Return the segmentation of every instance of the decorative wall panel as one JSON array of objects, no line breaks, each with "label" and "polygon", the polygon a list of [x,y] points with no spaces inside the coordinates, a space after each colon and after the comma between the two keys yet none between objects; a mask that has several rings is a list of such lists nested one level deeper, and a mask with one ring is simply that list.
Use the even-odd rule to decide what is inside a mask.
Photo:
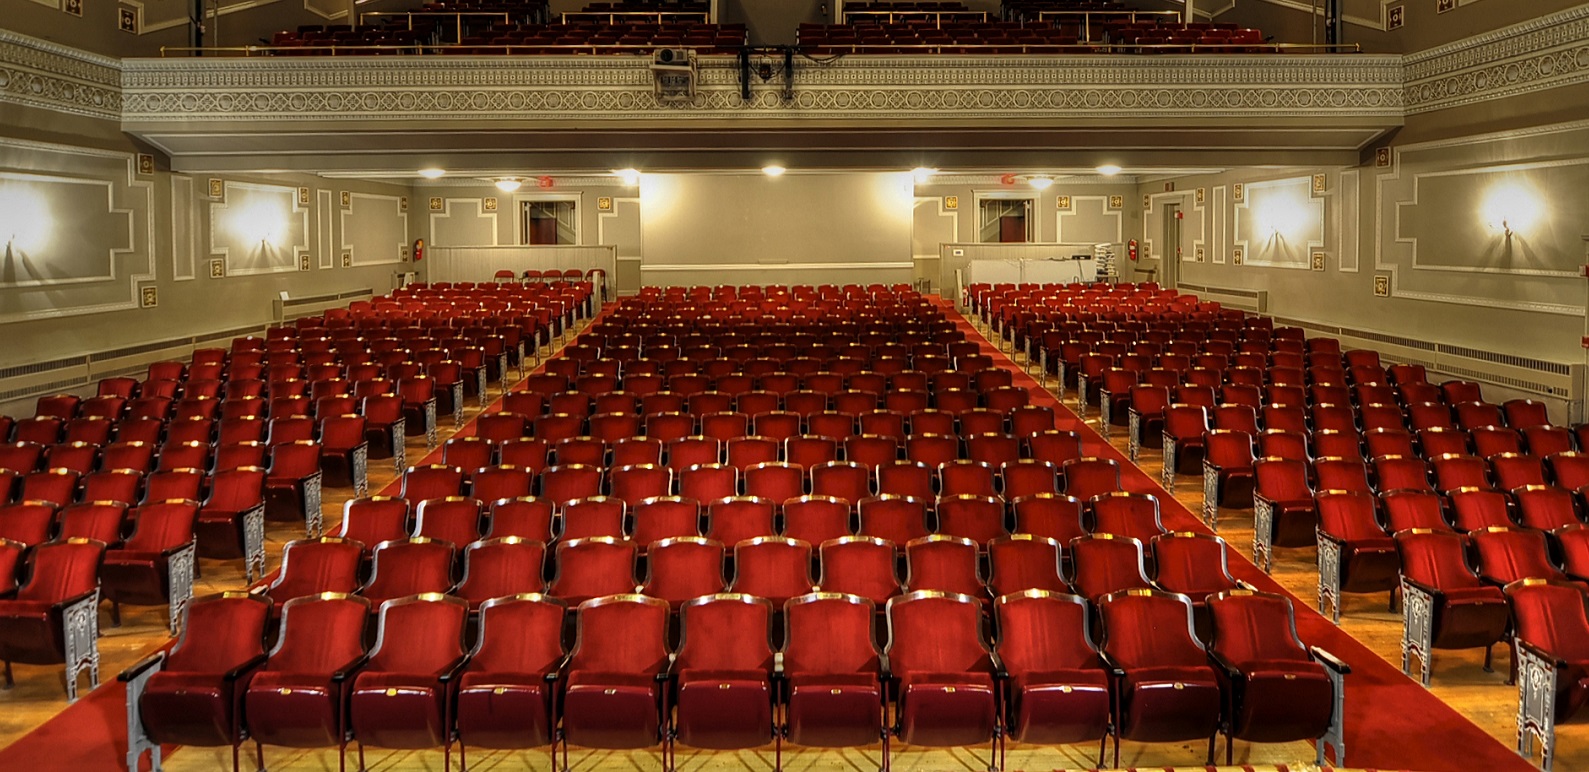
[{"label": "decorative wall panel", "polygon": [[221,257],[225,262],[227,276],[241,276],[298,271],[301,257],[309,254],[311,238],[309,220],[310,208],[299,204],[297,187],[230,181],[224,183],[224,200],[210,204],[210,254]]}]

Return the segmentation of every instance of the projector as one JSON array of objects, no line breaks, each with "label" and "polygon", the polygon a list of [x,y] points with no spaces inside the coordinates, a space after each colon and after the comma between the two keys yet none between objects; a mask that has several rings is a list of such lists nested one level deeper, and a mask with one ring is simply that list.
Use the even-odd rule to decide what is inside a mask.
[{"label": "projector", "polygon": [[659,48],[654,51],[652,57],[652,69],[688,69],[693,67],[691,51],[687,49],[673,48]]}]

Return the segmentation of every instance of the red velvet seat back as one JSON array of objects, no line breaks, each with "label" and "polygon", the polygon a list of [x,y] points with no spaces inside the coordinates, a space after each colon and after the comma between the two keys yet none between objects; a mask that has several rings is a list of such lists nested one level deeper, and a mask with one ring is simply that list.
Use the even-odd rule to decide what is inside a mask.
[{"label": "red velvet seat back", "polygon": [[1071,584],[1081,596],[1094,599],[1109,593],[1135,588],[1149,587],[1145,572],[1142,544],[1134,538],[1117,537],[1110,534],[1096,534],[1073,540],[1069,546],[1072,562]]},{"label": "red velvet seat back", "polygon": [[371,548],[376,544],[386,541],[405,538],[410,534],[408,523],[411,503],[405,499],[386,497],[370,497],[359,499],[350,499],[344,506],[342,529],[339,535],[343,538],[357,541]]},{"label": "red velvet seat back", "polygon": [[870,601],[858,596],[825,591],[792,598],[784,607],[786,618],[783,652],[784,671],[790,678],[813,674],[877,673],[879,659],[875,642],[874,607]]},{"label": "red velvet seat back", "polygon": [[1377,520],[1375,497],[1361,493],[1331,492],[1320,493],[1317,499],[1317,510],[1319,514],[1321,531],[1347,542],[1352,542],[1388,536]]},{"label": "red velvet seat back", "polygon": [[187,607],[183,637],[169,653],[164,666],[165,671],[219,675],[228,672],[264,653],[264,629],[270,605],[260,598],[242,593],[231,592],[192,600]]},{"label": "red velvet seat back", "polygon": [[1212,593],[1230,589],[1236,586],[1228,571],[1228,546],[1220,537],[1192,532],[1175,532],[1156,537],[1151,542],[1155,563],[1154,584],[1163,590],[1187,595],[1195,604]]},{"label": "red velvet seat back", "polygon": [[1468,539],[1465,535],[1444,531],[1411,531],[1396,534],[1401,562],[1401,572],[1408,579],[1429,587],[1442,590],[1481,587],[1482,583],[1469,565],[1467,559]]},{"label": "red velvet seat back", "polygon": [[969,539],[938,535],[911,540],[906,546],[907,579],[905,584],[909,591],[930,590],[954,594],[981,596],[985,588],[980,576],[977,544]]},{"label": "red velvet seat back", "polygon": [[1068,588],[1060,574],[1061,547],[1059,542],[1052,538],[1027,534],[1018,534],[992,541],[989,546],[990,573],[988,583],[995,596],[1033,589],[1056,592],[1067,592]]},{"label": "red velvet seat back", "polygon": [[1246,591],[1232,591],[1211,598],[1207,605],[1214,623],[1213,651],[1235,666],[1282,661],[1309,662],[1309,656],[1306,648],[1296,636],[1292,606],[1284,596]]},{"label": "red velvet seat back", "polygon": [[607,595],[632,592],[635,585],[633,573],[637,550],[634,544],[611,537],[588,538],[560,541],[556,547],[557,573],[550,587],[550,594],[562,599],[578,602]]},{"label": "red velvet seat back", "polygon": [[994,605],[1000,635],[996,649],[1004,668],[1015,678],[1034,673],[1049,673],[1063,670],[1100,668],[1103,664],[1091,642],[1086,600],[1074,595],[1036,591],[1004,595]]},{"label": "red velvet seat back", "polygon": [[1082,458],[1063,463],[1062,474],[1064,478],[1064,493],[1084,501],[1098,495],[1121,489],[1119,465],[1113,459]]},{"label": "red velvet seat back", "polygon": [[1509,501],[1505,494],[1496,491],[1478,488],[1462,488],[1448,494],[1451,505],[1452,521],[1458,530],[1470,532],[1490,527],[1510,527],[1512,523],[1509,514]]},{"label": "red velvet seat back", "polygon": [[1589,617],[1586,617],[1584,592],[1575,586],[1532,579],[1509,584],[1505,589],[1513,614],[1516,637],[1541,648],[1558,658],[1573,664],[1589,663]]},{"label": "red velvet seat back", "polygon": [[263,669],[267,671],[328,676],[364,653],[364,631],[370,612],[370,605],[366,599],[354,596],[334,595],[325,597],[313,596],[292,599],[283,606],[283,619],[277,643]]},{"label": "red velvet seat back", "polygon": [[1470,534],[1478,559],[1480,572],[1483,577],[1503,584],[1526,578],[1563,578],[1562,573],[1549,559],[1545,535],[1541,532],[1510,528],[1491,527]]},{"label": "red velvet seat back", "polygon": [[266,472],[256,467],[245,467],[230,471],[219,472],[211,477],[210,494],[203,507],[207,510],[213,509],[223,511],[244,511],[263,502],[263,494],[266,476]]},{"label": "red velvet seat back", "polygon": [[724,593],[694,599],[684,604],[681,610],[681,640],[673,666],[676,671],[699,669],[745,671],[771,671],[773,656],[769,635],[773,606],[766,599],[735,593]]},{"label": "red velvet seat back", "polygon": [[358,543],[340,538],[324,538],[313,540],[299,540],[288,543],[283,550],[282,567],[278,578],[270,587],[269,592],[274,602],[281,604],[293,598],[322,592],[349,593],[356,589],[362,550]]},{"label": "red velvet seat back", "polygon": [[489,601],[481,606],[478,643],[471,657],[470,671],[481,672],[539,674],[553,671],[564,656],[561,639],[566,607],[553,599],[539,595],[519,595]]},{"label": "red velvet seat back", "polygon": [[361,592],[377,603],[414,594],[446,592],[452,585],[451,568],[456,550],[450,543],[417,538],[408,540],[390,541],[375,545],[372,552],[373,566],[369,581]]},{"label": "red velvet seat back", "polygon": [[1313,492],[1308,480],[1308,471],[1306,462],[1301,460],[1280,458],[1265,458],[1255,462],[1256,488],[1258,494],[1270,500],[1279,502],[1305,500],[1313,498]]},{"label": "red velvet seat back", "polygon": [[458,599],[428,594],[391,600],[383,603],[380,611],[377,641],[366,672],[425,674],[439,673],[443,668],[463,655],[463,634],[467,613],[467,605]]},{"label": "red velvet seat back", "polygon": [[1109,596],[1099,601],[1098,608],[1104,627],[1103,650],[1126,670],[1147,667],[1207,667],[1206,654],[1192,632],[1191,606],[1185,597],[1173,594],[1134,590]]},{"label": "red velvet seat back", "polygon": [[723,592],[725,585],[723,574],[724,546],[719,542],[698,537],[683,537],[660,540],[652,543],[647,556],[647,577],[641,592],[648,596],[666,600],[675,608],[689,599]]},{"label": "red velvet seat back", "polygon": [[1123,492],[1114,492],[1097,496],[1089,502],[1093,513],[1093,532],[1113,534],[1119,536],[1133,538],[1143,542],[1165,532],[1160,517],[1160,510],[1157,498],[1148,494]]},{"label": "red velvet seat back", "polygon": [[654,675],[667,666],[666,632],[669,614],[668,605],[660,600],[636,595],[618,595],[585,601],[579,608],[578,637],[567,670],[606,673]]},{"label": "red velvet seat back", "polygon": [[491,598],[513,595],[543,592],[546,587],[542,571],[546,549],[541,542],[525,540],[519,537],[502,537],[468,544],[463,551],[463,579],[455,593],[469,601],[474,605]]},{"label": "red velvet seat back", "polygon": [[790,598],[808,593],[814,589],[810,574],[811,548],[807,542],[789,538],[763,537],[742,542],[734,546],[736,575],[731,588],[733,592],[747,594],[768,599],[779,606]]},{"label": "red velvet seat back", "polygon": [[981,605],[971,597],[930,591],[907,593],[890,600],[887,609],[890,638],[887,650],[891,671],[896,678],[906,679],[918,674],[936,673],[941,674],[986,672],[990,663],[988,652],[981,643]]},{"label": "red velvet seat back", "polygon": [[1450,529],[1443,516],[1443,505],[1441,497],[1430,491],[1397,491],[1383,494],[1380,498],[1387,526],[1386,530],[1392,533],[1415,528],[1442,530]]}]

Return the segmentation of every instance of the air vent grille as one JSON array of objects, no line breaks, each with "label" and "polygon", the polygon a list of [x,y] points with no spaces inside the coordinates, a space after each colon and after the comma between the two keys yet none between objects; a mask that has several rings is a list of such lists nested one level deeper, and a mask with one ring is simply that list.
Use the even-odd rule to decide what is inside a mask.
[{"label": "air vent grille", "polygon": [[1449,354],[1521,368],[1541,371],[1564,376],[1570,374],[1570,368],[1566,364],[1507,354],[1479,350],[1465,347],[1440,344],[1436,349],[1441,353]]},{"label": "air vent grille", "polygon": [[1439,371],[1462,377],[1499,384],[1527,391],[1565,398],[1570,398],[1571,394],[1568,389],[1519,378],[1499,374],[1494,372],[1450,365],[1442,365]]},{"label": "air vent grille", "polygon": [[4,402],[39,395],[50,394],[83,386],[84,382],[80,379],[70,379],[44,384],[39,384],[0,392],[0,402]]},{"label": "air vent grille", "polygon": [[83,356],[74,357],[31,363],[0,369],[0,380],[38,374],[73,367],[82,366],[86,361]]},{"label": "air vent grille", "polygon": [[179,338],[104,351],[90,353],[87,358],[91,362],[99,362],[184,347],[191,344],[192,338]]}]

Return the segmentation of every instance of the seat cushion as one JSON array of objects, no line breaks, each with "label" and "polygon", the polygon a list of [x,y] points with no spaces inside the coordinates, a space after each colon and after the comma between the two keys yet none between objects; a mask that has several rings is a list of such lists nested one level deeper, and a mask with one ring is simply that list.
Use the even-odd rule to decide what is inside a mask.
[{"label": "seat cushion", "polygon": [[772,741],[772,695],[769,677],[765,671],[703,670],[686,669],[678,673],[676,726],[678,741],[686,746],[725,750],[758,747]]},{"label": "seat cushion", "polygon": [[1107,729],[1110,713],[1110,697],[1106,672],[1100,669],[1077,669],[1071,670],[1018,673],[1011,678],[1011,733],[1018,742],[1046,744],[1072,743],[1096,740],[1102,737]]},{"label": "seat cushion", "polygon": [[456,723],[461,740],[468,746],[497,749],[518,749],[540,747],[551,744],[551,690],[542,673],[466,672],[460,677],[456,713]]},{"label": "seat cushion", "polygon": [[443,693],[434,675],[376,672],[364,672],[355,679],[349,701],[351,724],[355,737],[363,744],[385,748],[418,749],[438,747],[444,744],[446,736],[442,708]]},{"label": "seat cushion", "polygon": [[797,674],[789,679],[790,687],[786,720],[791,741],[797,744],[818,747],[849,747],[867,745],[878,741],[882,730],[881,703],[881,687],[876,674],[861,673],[819,674]]},{"label": "seat cushion", "polygon": [[993,736],[995,706],[992,676],[985,673],[946,673],[914,672],[900,676],[900,715],[901,737],[906,743],[931,746],[964,746],[988,742]]},{"label": "seat cushion", "polygon": [[234,721],[236,710],[232,690],[219,674],[163,671],[150,677],[140,698],[140,715],[147,734],[158,743],[203,746],[231,745],[236,736]]},{"label": "seat cushion", "polygon": [[571,671],[567,678],[563,704],[563,726],[569,743],[589,748],[616,749],[630,749],[654,747],[660,740],[658,732],[660,708],[658,686],[653,676],[643,673],[618,673],[587,671]]},{"label": "seat cushion", "polygon": [[1330,720],[1333,704],[1333,687],[1323,667],[1317,663],[1303,660],[1264,660],[1235,664],[1246,677],[1234,686],[1235,715],[1231,717],[1232,730],[1237,738],[1255,742],[1288,742],[1316,738],[1324,732]]},{"label": "seat cushion", "polygon": [[254,676],[244,697],[245,715],[251,736],[265,744],[293,747],[321,747],[338,745],[339,740],[338,714],[340,707],[339,692],[333,688],[327,675],[320,673],[297,673],[264,671]]},{"label": "seat cushion", "polygon": [[1152,742],[1185,741],[1211,736],[1217,726],[1221,711],[1221,690],[1213,670],[1207,666],[1182,665],[1176,666],[1134,668],[1126,671],[1123,681],[1121,713],[1122,719],[1121,736],[1127,739]]}]

